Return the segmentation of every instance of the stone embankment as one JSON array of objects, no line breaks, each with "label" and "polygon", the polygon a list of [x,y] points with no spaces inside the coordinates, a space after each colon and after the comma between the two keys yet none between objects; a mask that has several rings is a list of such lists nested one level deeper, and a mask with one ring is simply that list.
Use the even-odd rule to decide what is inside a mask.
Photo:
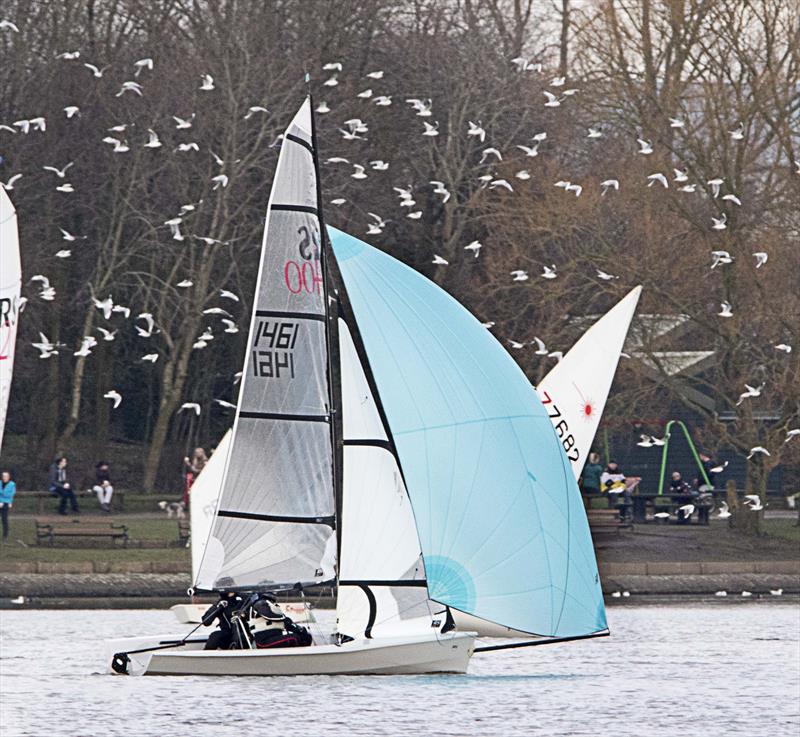
[{"label": "stone embankment", "polygon": [[[179,564],[163,562],[93,562],[69,563],[61,562],[15,563],[5,562],[0,569],[0,606],[9,607],[11,599],[23,597],[27,605],[36,606],[81,607],[102,605],[148,607],[168,599],[176,601],[184,599],[191,583],[189,573]],[[691,562],[609,563],[599,566],[604,592],[609,595],[629,593],[633,600],[627,597],[621,601],[633,603],[637,597],[659,597],[692,598],[712,596],[719,591],[726,591],[732,596],[741,596],[742,591],[769,596],[771,591],[781,590],[786,595],[800,595],[800,561]]]}]

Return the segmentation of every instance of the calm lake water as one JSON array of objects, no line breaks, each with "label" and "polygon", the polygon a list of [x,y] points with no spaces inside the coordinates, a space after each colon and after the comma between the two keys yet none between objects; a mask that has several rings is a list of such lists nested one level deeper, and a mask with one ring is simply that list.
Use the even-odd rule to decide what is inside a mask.
[{"label": "calm lake water", "polygon": [[[609,609],[612,638],[474,656],[468,676],[237,678],[158,677],[144,678],[106,676],[102,642],[105,637],[183,631],[168,611],[0,611],[0,733],[5,737],[21,735],[82,736],[277,735],[281,737],[308,737],[338,735],[402,735],[412,737],[435,735],[630,735],[641,736],[800,735],[800,609],[796,603],[755,602],[736,605],[616,607]],[[319,619],[330,621],[331,612],[322,612]]]}]

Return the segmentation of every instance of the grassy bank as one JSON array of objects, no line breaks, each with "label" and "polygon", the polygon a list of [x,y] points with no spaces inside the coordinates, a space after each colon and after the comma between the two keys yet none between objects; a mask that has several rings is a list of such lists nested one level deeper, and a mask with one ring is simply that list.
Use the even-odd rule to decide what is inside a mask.
[{"label": "grassy bank", "polygon": [[53,547],[46,544],[37,545],[34,521],[32,517],[19,516],[11,518],[11,531],[9,543],[0,547],[0,561],[17,562],[87,562],[108,561],[112,562],[131,561],[167,561],[184,563],[188,571],[190,564],[190,556],[185,544],[179,543],[176,521],[164,518],[155,519],[120,515],[99,517],[83,516],[84,520],[127,525],[130,538],[129,546],[125,548],[118,542],[112,548],[108,541],[69,538],[64,541],[57,541]]},{"label": "grassy bank", "polygon": [[[793,518],[769,518],[764,520],[764,536],[748,537],[728,528],[725,522],[713,520],[710,526],[637,525],[634,531],[595,535],[595,546],[599,563],[663,562],[799,560],[800,556],[800,529]],[[119,542],[112,548],[108,541],[70,538],[58,542],[53,546],[36,544],[34,516],[19,514],[16,503],[11,518],[11,534],[9,544],[0,547],[0,562],[137,562],[161,561],[183,564],[188,571],[190,563],[189,550],[178,539],[178,521],[161,516],[146,516],[134,514],[92,515],[84,512],[81,521],[126,524],[130,538],[129,548],[123,548]]]}]

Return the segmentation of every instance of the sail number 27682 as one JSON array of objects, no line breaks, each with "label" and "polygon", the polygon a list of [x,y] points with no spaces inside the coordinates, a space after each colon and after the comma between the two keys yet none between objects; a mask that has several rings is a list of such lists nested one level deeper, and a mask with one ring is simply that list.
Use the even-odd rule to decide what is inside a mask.
[{"label": "sail number 27682", "polygon": [[576,442],[574,437],[569,431],[569,427],[566,419],[562,417],[561,413],[557,406],[547,392],[542,391],[543,398],[542,403],[547,408],[548,414],[556,430],[556,431],[569,460],[574,463],[579,460],[579,450],[576,446]]}]

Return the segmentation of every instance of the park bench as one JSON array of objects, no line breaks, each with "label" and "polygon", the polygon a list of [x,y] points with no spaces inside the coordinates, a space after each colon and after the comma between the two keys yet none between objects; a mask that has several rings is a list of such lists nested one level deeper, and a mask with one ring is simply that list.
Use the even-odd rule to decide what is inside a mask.
[{"label": "park bench", "polygon": [[623,529],[632,529],[633,525],[631,520],[625,519],[621,519],[618,511],[613,509],[588,509],[587,516],[591,532],[614,532],[618,533]]},{"label": "park bench", "polygon": [[56,538],[110,538],[113,545],[118,540],[122,540],[123,546],[127,548],[128,538],[128,527],[125,525],[91,519],[83,520],[68,517],[50,518],[35,518],[37,544],[47,541],[52,547]]},{"label": "park bench", "polygon": [[186,518],[177,520],[178,532],[178,538],[179,544],[188,544],[191,532],[190,520]]},{"label": "park bench", "polygon": [[[46,504],[52,503],[54,509],[58,502],[58,496],[48,491],[27,490],[17,491],[15,499],[31,499],[35,500],[35,513],[40,515],[44,513]],[[120,510],[124,510],[124,500],[125,492],[115,490],[112,500],[112,506]],[[87,496],[91,496],[95,504],[97,504],[96,494],[92,491],[83,491],[77,490],[76,495],[81,503],[83,501],[82,497]]]}]

